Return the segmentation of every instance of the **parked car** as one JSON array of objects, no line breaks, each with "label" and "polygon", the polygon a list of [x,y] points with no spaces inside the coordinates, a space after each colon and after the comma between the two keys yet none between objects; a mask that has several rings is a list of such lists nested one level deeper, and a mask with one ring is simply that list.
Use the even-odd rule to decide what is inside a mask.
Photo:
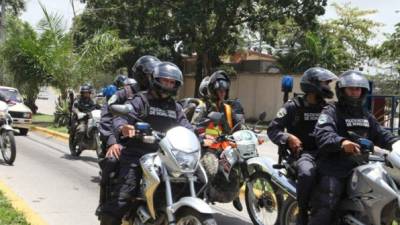
[{"label": "parked car", "polygon": [[2,86],[0,86],[0,93],[5,96],[8,101],[6,102],[9,106],[9,112],[11,116],[13,119],[13,127],[19,130],[21,135],[27,135],[29,129],[32,122],[32,111],[24,104],[23,99],[20,94],[18,90],[18,89],[10,87]]}]

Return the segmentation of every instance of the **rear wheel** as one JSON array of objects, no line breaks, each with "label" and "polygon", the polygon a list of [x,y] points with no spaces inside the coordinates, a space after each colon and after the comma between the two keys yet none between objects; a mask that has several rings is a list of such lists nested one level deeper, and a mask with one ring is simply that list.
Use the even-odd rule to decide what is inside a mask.
[{"label": "rear wheel", "polygon": [[212,214],[204,214],[197,211],[191,208],[185,207],[184,207],[177,212],[176,217],[176,225],[217,225],[217,224]]},{"label": "rear wheel", "polygon": [[252,221],[256,225],[274,225],[278,224],[279,218],[280,206],[283,200],[282,199],[282,195],[276,193],[277,187],[271,182],[269,174],[261,172],[257,172],[252,174],[249,180],[246,184],[245,195],[245,199],[247,210]]},{"label": "rear wheel", "polygon": [[13,131],[6,131],[1,134],[2,136],[1,150],[2,154],[4,160],[7,164],[12,165],[15,160],[16,156],[16,147],[14,135]]},{"label": "rear wheel", "polygon": [[280,216],[280,225],[296,225],[296,222],[297,216],[299,212],[298,208],[297,201],[291,197],[287,197],[289,198],[286,198],[282,206],[282,208]]}]

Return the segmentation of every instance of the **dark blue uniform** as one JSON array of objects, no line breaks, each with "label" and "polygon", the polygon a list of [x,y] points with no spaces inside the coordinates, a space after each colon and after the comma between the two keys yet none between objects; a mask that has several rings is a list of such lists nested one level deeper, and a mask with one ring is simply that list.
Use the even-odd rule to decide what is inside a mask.
[{"label": "dark blue uniform", "polygon": [[[317,148],[313,134],[315,125],[322,110],[326,103],[323,101],[315,105],[311,105],[306,102],[303,97],[297,97],[292,100],[285,103],[283,107],[279,110],[275,119],[270,124],[267,130],[267,134],[272,141],[280,147],[287,147],[287,142],[289,134],[291,134],[299,138],[302,143],[303,149],[301,156],[297,162],[297,195],[298,193],[297,199],[298,203],[301,207],[300,208],[305,210],[308,208],[310,196],[315,183],[316,169],[315,159],[317,154]],[[302,217],[302,221],[307,221],[307,211],[304,211]]]},{"label": "dark blue uniform", "polygon": [[125,87],[125,88],[118,91],[109,99],[109,101],[104,104],[101,111],[100,130],[101,137],[103,144],[104,150],[110,146],[118,143],[118,141],[114,133],[113,122],[112,123],[113,118],[113,114],[108,111],[109,104],[121,104],[125,103],[128,99],[132,99],[134,95],[133,90],[129,87]]},{"label": "dark blue uniform", "polygon": [[[139,160],[141,156],[148,153],[157,151],[159,145],[155,144],[148,144],[136,139],[127,139],[122,141],[123,147],[120,158],[120,163],[119,182],[114,189],[118,196],[114,196],[112,200],[106,203],[103,209],[103,213],[118,219],[119,221],[130,207],[131,199],[133,197],[137,194],[141,177],[141,171],[139,167]],[[173,100],[160,100],[147,93],[143,93],[142,95],[136,95],[132,100],[128,100],[127,103],[133,105],[133,111],[129,113],[135,117],[139,118],[150,124],[153,130],[160,132],[165,132],[176,126],[183,126],[192,130],[193,128],[186,118],[183,112],[182,107]],[[113,124],[118,131],[123,125],[128,124],[134,125],[136,121],[126,116],[124,117],[115,117]]]},{"label": "dark blue uniform", "polygon": [[80,97],[80,98],[74,101],[72,108],[73,115],[72,120],[71,135],[75,136],[74,141],[75,143],[79,143],[82,141],[87,130],[87,121],[88,117],[78,120],[78,116],[77,118],[78,113],[88,113],[97,108],[97,106],[91,98],[84,98]]},{"label": "dark blue uniform", "polygon": [[352,169],[358,166],[360,161],[356,159],[363,156],[353,156],[345,154],[341,146],[343,140],[352,140],[347,132],[351,131],[374,142],[375,145],[386,149],[391,150],[391,146],[398,138],[382,127],[370,113],[365,111],[360,107],[350,107],[335,103],[326,107],[321,113],[314,132],[317,144],[320,149],[320,154],[317,163],[319,173],[322,175],[319,186],[319,190],[315,207],[316,211],[311,219],[310,224],[330,224],[331,222],[333,213],[337,208],[339,201],[345,190],[346,183],[346,179],[351,173]]}]

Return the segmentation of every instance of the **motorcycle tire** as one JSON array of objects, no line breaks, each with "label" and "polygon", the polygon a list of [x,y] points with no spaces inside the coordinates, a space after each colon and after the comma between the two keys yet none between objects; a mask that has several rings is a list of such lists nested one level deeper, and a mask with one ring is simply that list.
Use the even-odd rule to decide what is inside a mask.
[{"label": "motorcycle tire", "polygon": [[80,156],[81,152],[78,148],[77,150],[77,145],[75,143],[74,139],[74,135],[70,134],[69,137],[69,147],[71,155],[72,156],[76,157]]},{"label": "motorcycle tire", "polygon": [[204,214],[197,211],[192,208],[186,207],[182,207],[184,208],[179,209],[177,213],[176,214],[176,225],[184,225],[188,224],[203,225],[217,225],[217,223],[212,214]]},{"label": "motorcycle tire", "polygon": [[16,157],[16,146],[15,139],[13,131],[6,131],[2,133],[2,139],[1,150],[4,161],[9,165],[13,165],[14,162]]},{"label": "motorcycle tire", "polygon": [[256,172],[250,176],[248,183],[246,183],[245,196],[245,201],[247,209],[248,214],[254,225],[279,225],[280,209],[281,205],[283,201],[283,196],[277,192],[278,189],[275,184],[271,182],[269,174],[262,172]]},{"label": "motorcycle tire", "polygon": [[298,212],[298,208],[297,201],[291,197],[287,197],[283,203],[282,206],[280,216],[279,222],[280,220],[280,225],[285,225],[296,224],[297,216]]}]

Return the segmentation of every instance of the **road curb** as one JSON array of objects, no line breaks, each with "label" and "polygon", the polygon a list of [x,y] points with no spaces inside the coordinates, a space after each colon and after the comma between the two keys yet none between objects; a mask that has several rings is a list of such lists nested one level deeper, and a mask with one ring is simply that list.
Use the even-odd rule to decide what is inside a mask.
[{"label": "road curb", "polygon": [[27,203],[10,189],[7,185],[0,181],[0,189],[3,193],[5,197],[9,200],[13,208],[18,211],[22,213],[26,220],[30,225],[48,225],[48,223],[37,213],[29,207]]},{"label": "road curb", "polygon": [[65,142],[68,142],[69,138],[69,136],[70,135],[59,132],[48,129],[43,127],[35,126],[31,126],[31,130],[36,131],[37,131],[46,135],[49,136],[56,138]]}]

